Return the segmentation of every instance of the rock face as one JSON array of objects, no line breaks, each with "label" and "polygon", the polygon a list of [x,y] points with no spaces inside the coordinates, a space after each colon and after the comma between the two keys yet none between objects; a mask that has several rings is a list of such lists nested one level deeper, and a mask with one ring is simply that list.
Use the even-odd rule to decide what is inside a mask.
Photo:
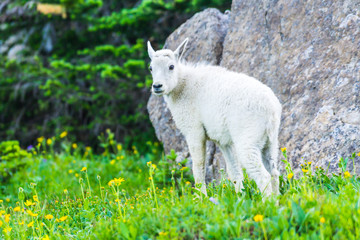
[{"label": "rock face", "polygon": [[[235,71],[240,71],[257,78],[273,89],[283,105],[282,124],[280,130],[280,145],[288,148],[288,154],[293,166],[299,170],[299,166],[305,159],[325,168],[330,164],[330,172],[338,169],[337,164],[340,157],[349,157],[354,151],[360,152],[360,0],[344,1],[326,1],[322,0],[304,1],[291,0],[265,1],[258,0],[254,1],[233,0],[229,28],[224,45],[223,57],[221,65]],[[360,173],[359,169],[360,158],[356,157],[357,172]]]},{"label": "rock face", "polygon": [[[216,65],[220,63],[223,47],[223,43],[228,26],[228,16],[215,9],[209,9],[196,14],[189,20],[182,25],[172,34],[168,38],[165,44],[164,48],[175,50],[182,41],[189,36],[189,42],[186,51],[183,56],[187,61],[194,62],[207,62],[211,64]],[[148,110],[158,138],[162,142],[164,146],[165,153],[169,153],[172,148],[177,152],[179,161],[185,158],[191,159],[187,145],[183,136],[176,127],[169,110],[163,98],[152,95],[149,100],[148,105]],[[219,178],[219,168],[225,168],[224,161],[219,151],[211,141],[207,143],[206,175],[207,181],[215,178]]]},{"label": "rock face", "polygon": [[[243,72],[258,79],[271,87],[283,105],[283,113],[279,139],[281,147],[287,147],[289,158],[295,168],[300,171],[299,165],[305,160],[312,161],[315,166],[329,167],[331,171],[336,171],[339,157],[348,157],[354,152],[360,152],[360,0],[329,1],[319,0],[308,1],[288,0],[257,0],[251,1],[233,0],[230,18],[212,9],[199,13],[184,24],[168,38],[166,46],[173,49],[186,37],[190,37],[190,47],[185,59],[197,62],[203,60],[220,65],[234,71]],[[150,116],[156,130],[159,140],[163,142],[166,152],[173,148],[183,157],[189,156],[186,144],[171,120],[171,116],[162,99],[155,99],[152,95],[148,105]],[[223,164],[221,154],[213,146],[209,146],[207,163],[209,172],[208,179],[218,177],[217,171]],[[360,174],[360,157],[355,157],[356,172]],[[353,169],[352,163],[349,163],[349,170]]]}]

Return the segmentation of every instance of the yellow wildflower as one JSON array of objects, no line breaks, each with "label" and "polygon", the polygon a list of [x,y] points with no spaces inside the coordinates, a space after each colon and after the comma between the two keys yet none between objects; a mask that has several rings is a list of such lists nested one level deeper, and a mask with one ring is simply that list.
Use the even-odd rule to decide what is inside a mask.
[{"label": "yellow wildflower", "polygon": [[46,143],[48,144],[46,145],[51,145],[52,143],[52,139],[48,138],[50,139],[47,139]]},{"label": "yellow wildflower", "polygon": [[122,145],[121,144],[117,144],[117,150],[120,151],[122,150]]},{"label": "yellow wildflower", "polygon": [[150,167],[152,163],[150,160],[148,163],[147,161],[147,166],[149,166]]},{"label": "yellow wildflower", "polygon": [[303,172],[306,173],[308,172],[308,169],[302,169]]},{"label": "yellow wildflower", "polygon": [[280,149],[282,150],[280,151],[284,152],[288,149],[285,147]]},{"label": "yellow wildflower", "polygon": [[79,146],[75,143],[73,143],[72,146],[73,149],[75,149]]},{"label": "yellow wildflower", "polygon": [[35,202],[39,202],[38,197],[39,196],[35,195],[34,194],[33,199]]},{"label": "yellow wildflower", "polygon": [[166,232],[159,232],[159,236],[165,236],[169,233]]},{"label": "yellow wildflower", "polygon": [[113,180],[109,181],[108,186],[117,185],[115,186],[120,186],[123,181],[125,181],[125,179],[121,178],[114,178]]},{"label": "yellow wildflower", "polygon": [[360,157],[360,152],[356,155]]},{"label": "yellow wildflower", "polygon": [[64,194],[68,194],[68,190],[66,189],[64,189]]},{"label": "yellow wildflower", "polygon": [[33,221],[28,224],[27,225],[29,228],[34,226],[34,221]]},{"label": "yellow wildflower", "polygon": [[289,179],[290,179],[295,175],[293,173],[289,173],[287,177]]},{"label": "yellow wildflower", "polygon": [[18,225],[24,225],[24,221],[20,222],[19,221]]},{"label": "yellow wildflower", "polygon": [[12,229],[11,227],[7,227],[3,229],[3,232],[6,233],[10,233]]},{"label": "yellow wildflower", "polygon": [[325,218],[323,217],[321,217],[320,220],[321,223],[325,223]]},{"label": "yellow wildflower", "polygon": [[3,200],[0,200],[0,204],[3,203]]},{"label": "yellow wildflower", "polygon": [[5,221],[7,224],[10,220],[10,214],[5,214]]},{"label": "yellow wildflower", "polygon": [[114,165],[116,161],[115,160],[111,160],[110,163],[112,165]]},{"label": "yellow wildflower", "polygon": [[0,219],[0,227],[2,227],[3,223]]},{"label": "yellow wildflower", "polygon": [[136,150],[135,149],[133,153],[136,155],[138,154],[138,151]]},{"label": "yellow wildflower", "polygon": [[50,240],[49,236],[47,234],[46,236],[41,239],[43,240]]},{"label": "yellow wildflower", "polygon": [[64,216],[60,218],[59,221],[61,222],[65,221],[68,217],[69,216]]},{"label": "yellow wildflower", "polygon": [[60,138],[65,138],[67,135],[68,134],[67,131],[65,131],[60,134]]},{"label": "yellow wildflower", "polygon": [[6,202],[10,202],[10,198],[6,198]]},{"label": "yellow wildflower", "polygon": [[28,200],[30,199],[26,200],[26,202],[24,203],[27,207],[28,206],[37,205],[31,201],[33,200]]},{"label": "yellow wildflower", "polygon": [[30,216],[34,217],[38,216],[38,214],[34,214],[31,210],[27,210],[27,212]]},{"label": "yellow wildflower", "polygon": [[344,177],[347,178],[351,176],[351,175],[347,170],[344,174]]},{"label": "yellow wildflower", "polygon": [[190,184],[192,183],[188,181],[184,184],[190,185],[188,184]]},{"label": "yellow wildflower", "polygon": [[68,171],[69,174],[73,173],[73,170],[71,169],[69,170]]},{"label": "yellow wildflower", "polygon": [[38,138],[37,139],[38,143],[42,143],[45,138],[43,136]]},{"label": "yellow wildflower", "polygon": [[80,171],[82,172],[87,171],[87,167],[83,167]]},{"label": "yellow wildflower", "polygon": [[13,209],[15,213],[16,212],[19,212],[20,211],[20,207],[18,206]]},{"label": "yellow wildflower", "polygon": [[313,163],[311,162],[306,163],[309,165],[310,165]]},{"label": "yellow wildflower", "polygon": [[77,173],[75,173],[75,177],[77,177],[78,179],[79,175],[78,173]]},{"label": "yellow wildflower", "polygon": [[114,143],[113,139],[112,141],[111,139],[109,142],[110,145],[113,145]]},{"label": "yellow wildflower", "polygon": [[264,217],[264,216],[259,214],[255,216],[253,217],[255,218],[253,218],[255,222],[259,222],[263,221]]},{"label": "yellow wildflower", "polygon": [[91,152],[91,147],[90,146],[86,146],[85,150],[89,152],[90,150]]},{"label": "yellow wildflower", "polygon": [[53,215],[49,214],[45,216],[45,219],[50,220],[54,218]]},{"label": "yellow wildflower", "polygon": [[155,169],[158,167],[154,164],[152,164],[152,167]]},{"label": "yellow wildflower", "polygon": [[182,171],[183,171],[189,168],[187,167],[183,167],[179,170]]}]

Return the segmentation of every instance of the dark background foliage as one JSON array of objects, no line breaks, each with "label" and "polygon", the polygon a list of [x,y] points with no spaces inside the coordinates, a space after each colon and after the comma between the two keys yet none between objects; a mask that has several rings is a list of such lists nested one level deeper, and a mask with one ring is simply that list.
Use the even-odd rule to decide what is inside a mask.
[{"label": "dark background foliage", "polygon": [[[153,130],[147,116],[146,103],[150,93],[149,88],[151,81],[147,68],[148,60],[145,42],[150,39],[156,49],[161,48],[167,36],[195,13],[208,7],[217,7],[223,11],[230,8],[231,0],[196,0],[192,1],[182,0],[144,0],[140,1],[128,0],[119,1],[115,0],[49,0],[43,1],[9,0],[0,2],[0,140],[17,139],[23,147],[35,142],[35,138],[40,136],[51,137],[66,130],[79,141],[93,146],[99,134],[108,128],[114,132],[117,140],[130,144],[141,145],[145,140],[154,140]],[[60,15],[42,14],[37,10],[37,3],[46,3],[59,4],[66,8],[66,19]]]}]

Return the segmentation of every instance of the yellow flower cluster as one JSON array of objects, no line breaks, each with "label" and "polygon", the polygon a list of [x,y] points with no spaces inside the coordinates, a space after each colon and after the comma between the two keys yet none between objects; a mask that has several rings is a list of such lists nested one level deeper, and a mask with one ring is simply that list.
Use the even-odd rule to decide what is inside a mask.
[{"label": "yellow flower cluster", "polygon": [[67,131],[65,131],[60,134],[60,138],[65,138],[67,135],[68,134]]},{"label": "yellow flower cluster", "polygon": [[20,207],[18,206],[14,208],[13,211],[15,212],[19,212],[20,211]]},{"label": "yellow flower cluster", "polygon": [[346,178],[351,177],[351,175],[347,170],[344,174],[345,179]]},{"label": "yellow flower cluster", "polygon": [[294,174],[293,173],[289,173],[287,177],[289,179],[293,178]]},{"label": "yellow flower cluster", "polygon": [[33,200],[26,200],[24,204],[27,206],[32,206],[37,204],[31,201]]},{"label": "yellow flower cluster", "polygon": [[64,216],[60,218],[55,220],[57,222],[61,222],[65,221],[68,217],[69,216]]},{"label": "yellow flower cluster", "polygon": [[54,216],[50,214],[49,214],[45,216],[45,219],[50,220],[54,218]]},{"label": "yellow flower cluster", "polygon": [[38,214],[34,214],[31,210],[27,210],[27,212],[30,216],[34,217],[38,216]]},{"label": "yellow flower cluster", "polygon": [[259,222],[263,221],[264,217],[263,215],[258,214],[256,215],[255,215],[253,219],[254,219],[255,222]]},{"label": "yellow flower cluster", "polygon": [[108,186],[120,186],[123,181],[124,183],[125,179],[120,177],[121,178],[115,178],[108,182]]}]

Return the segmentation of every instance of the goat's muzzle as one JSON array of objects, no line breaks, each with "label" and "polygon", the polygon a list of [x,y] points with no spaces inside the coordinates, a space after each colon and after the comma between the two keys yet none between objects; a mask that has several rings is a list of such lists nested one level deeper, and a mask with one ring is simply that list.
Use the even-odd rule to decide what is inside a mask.
[{"label": "goat's muzzle", "polygon": [[153,85],[153,92],[157,94],[159,94],[163,93],[162,85],[163,86],[162,84],[156,84],[158,85]]}]

